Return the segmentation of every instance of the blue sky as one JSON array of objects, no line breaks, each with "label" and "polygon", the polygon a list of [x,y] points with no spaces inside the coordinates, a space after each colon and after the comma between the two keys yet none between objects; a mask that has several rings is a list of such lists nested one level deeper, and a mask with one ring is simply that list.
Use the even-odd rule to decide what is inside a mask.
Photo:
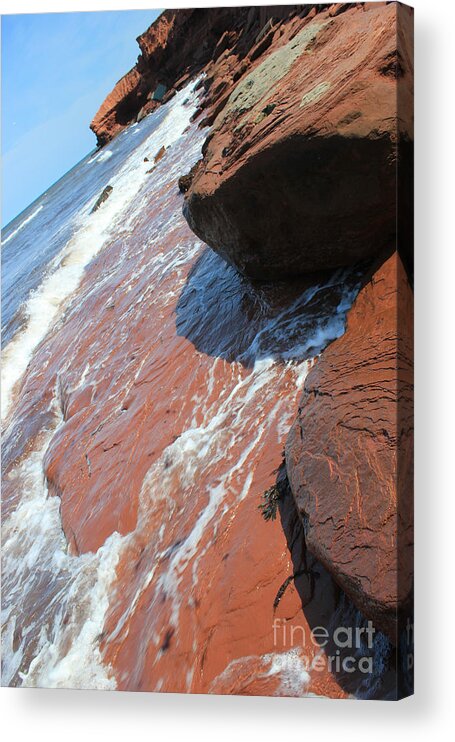
[{"label": "blue sky", "polygon": [[8,223],[94,147],[97,141],[89,128],[90,122],[105,97],[115,84],[134,64],[140,51],[135,38],[152,23],[161,11],[157,10],[11,15],[2,18],[2,225]]}]

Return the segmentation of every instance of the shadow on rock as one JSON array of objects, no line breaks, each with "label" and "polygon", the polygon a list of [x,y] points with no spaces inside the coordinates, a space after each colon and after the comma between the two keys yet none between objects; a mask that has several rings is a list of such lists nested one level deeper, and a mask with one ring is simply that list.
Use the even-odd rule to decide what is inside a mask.
[{"label": "shadow on rock", "polygon": [[361,267],[340,270],[327,274],[314,274],[294,281],[254,283],[244,277],[208,247],[193,266],[178,301],[176,309],[176,332],[191,341],[200,352],[232,362],[237,361],[250,368],[258,359],[271,358],[279,362],[301,361],[319,354],[328,344],[344,332],[346,314],[358,292],[365,269]]},{"label": "shadow on rock", "polygon": [[[293,575],[289,582],[293,582],[300,599],[303,613],[311,631],[315,632],[325,656],[324,660],[344,691],[360,699],[395,699],[397,695],[396,674],[396,651],[385,635],[374,629],[368,634],[368,622],[346,595],[336,584],[327,570],[306,549],[303,523],[299,517],[287,479],[284,464],[280,467],[276,485],[280,494],[277,502],[282,526],[293,565]],[[310,643],[312,639],[301,632],[282,631],[285,619],[280,618],[278,636],[286,637],[286,649]],[[275,604],[276,616],[280,615],[279,604],[284,598],[286,586],[281,595],[279,590]]]}]

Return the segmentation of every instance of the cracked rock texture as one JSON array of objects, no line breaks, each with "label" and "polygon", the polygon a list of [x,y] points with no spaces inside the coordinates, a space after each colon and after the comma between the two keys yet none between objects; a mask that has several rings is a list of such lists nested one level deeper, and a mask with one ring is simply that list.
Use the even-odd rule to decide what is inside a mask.
[{"label": "cracked rock texture", "polygon": [[[396,240],[396,181],[397,149],[400,144],[401,157],[406,158],[412,142],[412,10],[396,4],[368,3],[344,7],[337,5],[290,20],[269,30],[270,47],[257,58],[250,51],[247,71],[233,88],[234,77],[228,75],[224,102],[207,121],[213,125],[203,150],[204,156],[186,195],[184,214],[193,231],[243,274],[258,280],[273,280],[373,259]],[[400,107],[397,111],[397,80],[400,80]]]},{"label": "cracked rock texture", "polygon": [[[315,13],[318,6],[272,6],[260,7],[167,9],[158,18],[137,40],[141,52],[134,68],[124,75],[105,99],[90,125],[97,138],[98,146],[104,146],[129,124],[142,118],[166,101],[192,77],[203,72],[207,74],[206,89],[214,82],[217,90],[211,91],[210,102],[214,102],[223,89],[223,80],[227,70],[233,69],[239,75],[240,62],[244,59],[252,46],[258,55],[270,44],[270,24],[298,12],[304,18],[312,9]],[[259,45],[254,43],[261,34],[265,34]],[[243,68],[243,73],[248,66],[247,59]]]},{"label": "cracked rock texture", "polygon": [[320,560],[361,611],[396,642],[396,632],[401,610],[406,608],[411,597],[412,577],[412,425],[412,294],[402,262],[395,252],[375,273],[359,294],[348,316],[346,333],[327,348],[306,378],[297,417],[287,440],[286,461],[290,485],[305,528],[308,549]]}]

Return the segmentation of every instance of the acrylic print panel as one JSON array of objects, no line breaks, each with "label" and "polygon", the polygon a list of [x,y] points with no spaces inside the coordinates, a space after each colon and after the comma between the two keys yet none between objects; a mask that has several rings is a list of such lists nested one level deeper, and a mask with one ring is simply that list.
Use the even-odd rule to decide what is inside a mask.
[{"label": "acrylic print panel", "polygon": [[[31,175],[48,178],[38,198],[18,193],[2,235],[3,281],[3,650],[2,683],[9,686],[396,700],[412,693],[413,662],[412,407],[412,281],[413,9],[397,3],[344,4],[167,10],[144,17],[137,64],[117,70],[118,54],[107,55],[92,123],[62,102],[60,111],[72,119],[72,138],[93,137],[60,173],[28,165]],[[3,17],[5,117],[15,111],[14,80],[20,79],[7,39],[26,22],[44,63],[60,52],[82,92],[87,93],[87,61],[99,13]],[[119,49],[135,40],[131,12],[107,14]],[[39,124],[46,161],[67,156],[52,131],[53,109]],[[63,54],[68,18],[84,40],[77,54]],[[5,154],[5,190],[14,194],[7,163],[20,167],[20,148]]]}]

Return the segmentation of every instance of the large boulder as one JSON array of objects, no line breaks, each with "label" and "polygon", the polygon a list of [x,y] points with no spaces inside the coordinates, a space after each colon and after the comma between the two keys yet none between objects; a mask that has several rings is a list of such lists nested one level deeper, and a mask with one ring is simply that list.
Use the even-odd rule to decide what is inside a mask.
[{"label": "large boulder", "polygon": [[307,377],[297,417],[288,437],[286,448],[286,466],[291,489],[305,528],[307,547],[322,563],[361,611],[395,642],[400,616],[410,605],[412,584],[412,464],[413,460],[412,373],[412,293],[401,261],[395,253],[375,273],[359,294],[348,316],[346,333],[325,350]]},{"label": "large boulder", "polygon": [[[254,47],[247,58],[250,67],[217,108],[212,128],[204,147],[204,157],[185,199],[184,214],[193,231],[242,273],[254,279],[286,278],[309,272],[337,267],[372,258],[396,239],[397,148],[400,144],[403,163],[412,147],[412,17],[410,9],[395,4],[369,3],[349,7],[335,6],[266,30],[267,48],[256,60]],[[397,79],[400,83],[400,107],[397,111]]]}]

